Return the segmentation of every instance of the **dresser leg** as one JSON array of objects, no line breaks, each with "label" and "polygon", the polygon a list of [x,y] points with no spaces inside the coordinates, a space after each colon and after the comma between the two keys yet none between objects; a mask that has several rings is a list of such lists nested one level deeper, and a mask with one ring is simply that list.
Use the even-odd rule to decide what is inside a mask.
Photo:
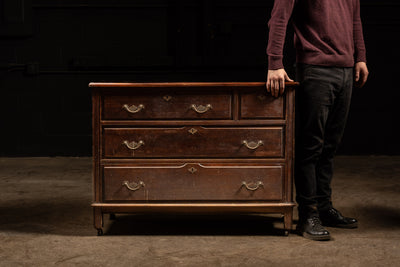
[{"label": "dresser leg", "polygon": [[101,209],[102,208],[94,208],[94,226],[98,231],[98,236],[103,235],[103,229],[102,231],[103,223],[103,215]]},{"label": "dresser leg", "polygon": [[291,210],[284,212],[284,231],[285,229],[284,235],[287,237],[292,229],[292,217],[293,215],[292,210]]}]

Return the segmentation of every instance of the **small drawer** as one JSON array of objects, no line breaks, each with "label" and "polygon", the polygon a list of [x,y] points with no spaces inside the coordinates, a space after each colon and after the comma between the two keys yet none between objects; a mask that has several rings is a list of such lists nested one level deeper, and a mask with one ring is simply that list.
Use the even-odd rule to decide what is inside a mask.
[{"label": "small drawer", "polygon": [[116,95],[107,95],[103,96],[103,100],[102,119],[107,120],[142,120],[181,119],[232,119],[232,95],[230,91],[224,91],[216,93],[208,91],[204,92],[197,92],[197,94],[183,91],[175,91],[149,92],[144,94]]},{"label": "small drawer", "polygon": [[264,89],[247,91],[240,94],[240,102],[241,106],[240,111],[240,117],[243,119],[285,119],[285,95],[276,98],[267,93],[265,87],[262,88]]},{"label": "small drawer", "polygon": [[239,127],[208,127],[192,126],[194,127],[164,128],[105,128],[103,134],[103,157],[108,158],[202,158],[284,158],[284,127],[259,127],[255,128]]},{"label": "small drawer", "polygon": [[131,166],[127,167],[117,166],[106,166],[103,170],[103,186],[104,190],[103,195],[104,201],[109,202],[149,201],[247,201],[274,200],[278,201],[283,199],[283,184],[284,166],[273,166],[257,165],[253,166],[245,165],[236,165],[200,164],[190,163],[192,164],[174,165],[161,165]]}]

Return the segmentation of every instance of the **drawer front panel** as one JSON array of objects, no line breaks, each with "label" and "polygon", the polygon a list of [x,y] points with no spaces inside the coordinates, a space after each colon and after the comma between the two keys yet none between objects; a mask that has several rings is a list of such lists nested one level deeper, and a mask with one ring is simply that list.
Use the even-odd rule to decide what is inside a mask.
[{"label": "drawer front panel", "polygon": [[103,157],[108,158],[158,158],[162,157],[175,158],[189,157],[194,158],[235,158],[240,157],[245,158],[268,157],[284,157],[284,128],[280,127],[235,128],[223,127],[225,128],[193,126],[195,127],[165,128],[105,128],[103,138]]},{"label": "drawer front panel", "polygon": [[103,98],[103,113],[102,118],[106,120],[126,120],[155,119],[232,119],[232,97],[231,92],[202,94],[195,94],[170,92],[166,92],[154,94],[105,96]]},{"label": "drawer front panel", "polygon": [[267,93],[265,87],[261,90],[240,93],[240,100],[241,106],[240,111],[240,115],[242,119],[285,119],[285,96],[280,97],[276,98]]},{"label": "drawer front panel", "polygon": [[110,166],[103,169],[104,185],[103,197],[105,202],[142,201],[186,201],[190,200],[209,201],[227,201],[274,200],[282,200],[283,196],[283,184],[284,166],[231,166],[199,164],[185,164],[180,166],[153,166],[119,167]]}]

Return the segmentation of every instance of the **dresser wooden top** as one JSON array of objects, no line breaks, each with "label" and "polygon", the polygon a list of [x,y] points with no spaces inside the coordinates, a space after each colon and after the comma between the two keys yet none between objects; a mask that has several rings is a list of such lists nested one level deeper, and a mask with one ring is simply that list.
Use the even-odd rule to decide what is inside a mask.
[{"label": "dresser wooden top", "polygon": [[[91,82],[88,87],[95,87],[99,88],[112,87],[126,88],[135,87],[256,87],[265,86],[265,82],[172,82],[150,83],[124,83],[102,82]],[[294,87],[300,84],[297,82],[286,82],[285,85],[289,87]]]}]

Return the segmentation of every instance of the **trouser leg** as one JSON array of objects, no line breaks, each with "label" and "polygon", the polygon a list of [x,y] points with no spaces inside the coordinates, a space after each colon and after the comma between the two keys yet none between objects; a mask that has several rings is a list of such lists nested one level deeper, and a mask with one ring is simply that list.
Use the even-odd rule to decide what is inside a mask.
[{"label": "trouser leg", "polygon": [[318,205],[318,210],[327,210],[332,206],[331,199],[332,192],[331,188],[331,184],[333,173],[334,164],[333,159],[342,138],[347,120],[351,99],[353,83],[353,68],[343,68],[343,82],[341,87],[337,88],[334,101],[329,113],[325,128],[325,132],[323,149],[316,167],[317,186],[316,197]]},{"label": "trouser leg", "polygon": [[[295,169],[296,199],[299,205],[299,213],[300,217],[306,217],[315,212],[320,207],[319,202],[326,204],[326,199],[330,203],[331,190],[330,186],[333,168],[333,156],[342,135],[344,127],[343,118],[343,111],[345,104],[340,105],[335,103],[341,97],[339,93],[343,85],[343,68],[330,68],[306,65],[299,65],[297,71],[297,78],[301,85],[296,94],[296,148]],[[348,107],[345,114],[347,118]]]}]

